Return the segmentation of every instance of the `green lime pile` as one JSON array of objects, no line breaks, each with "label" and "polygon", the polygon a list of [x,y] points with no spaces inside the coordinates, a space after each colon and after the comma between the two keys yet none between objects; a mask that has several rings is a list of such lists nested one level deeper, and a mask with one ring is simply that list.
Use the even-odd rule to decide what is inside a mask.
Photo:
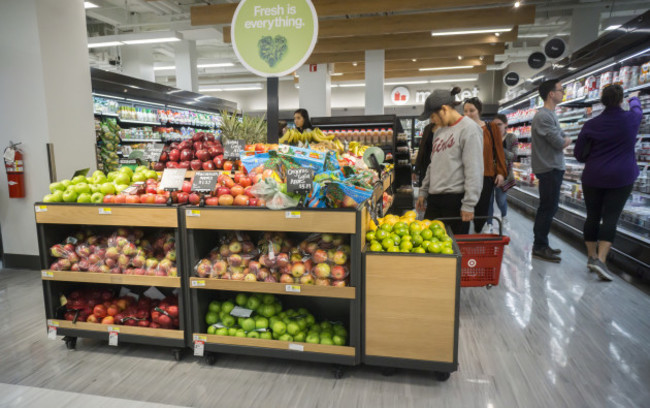
[{"label": "green lime pile", "polygon": [[[283,341],[342,346],[346,345],[348,340],[348,332],[342,324],[325,321],[318,323],[313,315],[305,308],[283,310],[281,302],[273,294],[256,294],[240,293],[233,299],[222,301],[215,300],[209,303],[205,319],[208,334],[215,335],[266,339]],[[233,310],[236,306],[251,310],[252,314],[248,317],[239,317],[233,316]]]},{"label": "green lime pile", "polygon": [[370,251],[377,252],[428,253],[453,254],[452,239],[447,235],[443,223],[439,221],[425,221],[414,221],[410,222],[398,221],[394,223],[386,222],[381,223],[377,229],[366,233],[366,240]]}]

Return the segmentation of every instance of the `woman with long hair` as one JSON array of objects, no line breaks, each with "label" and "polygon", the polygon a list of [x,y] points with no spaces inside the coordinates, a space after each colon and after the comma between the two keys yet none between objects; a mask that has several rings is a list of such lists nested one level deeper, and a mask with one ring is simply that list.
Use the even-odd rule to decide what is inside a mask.
[{"label": "woman with long hair", "polygon": [[312,129],[312,125],[307,110],[301,108],[294,112],[294,122],[296,129],[302,133]]}]

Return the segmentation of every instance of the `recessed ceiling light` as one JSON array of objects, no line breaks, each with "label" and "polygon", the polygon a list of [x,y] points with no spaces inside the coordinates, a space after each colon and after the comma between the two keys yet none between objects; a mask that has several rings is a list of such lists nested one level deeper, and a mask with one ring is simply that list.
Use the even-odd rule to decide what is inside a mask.
[{"label": "recessed ceiling light", "polygon": [[357,65],[358,67],[358,63],[357,62],[353,62],[352,65],[356,67]]},{"label": "recessed ceiling light", "polygon": [[413,58],[412,61],[413,62],[417,62],[417,59]]},{"label": "recessed ceiling light", "polygon": [[484,60],[484,56],[480,56],[479,58],[482,62]]},{"label": "recessed ceiling light", "polygon": [[97,8],[100,7],[90,2],[86,1],[84,3],[84,8],[87,9],[93,8]]},{"label": "recessed ceiling light", "polygon": [[198,63],[197,68],[215,68],[226,67],[230,67],[234,66],[234,63],[229,62],[225,62],[223,63],[203,64],[199,64]]},{"label": "recessed ceiling light", "polygon": [[495,34],[495,36],[499,37],[500,35],[500,33],[498,32],[493,33]]},{"label": "recessed ceiling light", "polygon": [[458,58],[458,60],[462,60],[464,58],[460,55],[456,58]]},{"label": "recessed ceiling light", "polygon": [[95,48],[113,46],[117,46],[122,45],[122,42],[118,41],[108,41],[106,42],[88,43],[88,48]]},{"label": "recessed ceiling light", "polygon": [[174,66],[154,66],[154,71],[163,70],[173,70],[177,68]]},{"label": "recessed ceiling light", "polygon": [[330,76],[342,76],[345,74],[341,73],[331,73]]},{"label": "recessed ceiling light", "polygon": [[432,31],[431,34],[433,36],[450,36],[455,35],[476,34],[493,33],[500,32],[498,33],[512,31],[512,27],[501,27],[499,28],[492,28],[478,29],[455,31],[446,31],[438,32]]},{"label": "recessed ceiling light", "polygon": [[462,66],[442,67],[438,67],[420,68],[419,71],[430,71],[445,70],[464,69],[470,69],[475,67],[472,65],[465,65],[467,66]]},{"label": "recessed ceiling light", "polygon": [[516,8],[520,7],[521,3],[520,1],[515,1],[514,6]]},{"label": "recessed ceiling light", "polygon": [[338,87],[363,87],[366,85],[364,84],[347,84],[343,83],[345,84],[338,84]]}]

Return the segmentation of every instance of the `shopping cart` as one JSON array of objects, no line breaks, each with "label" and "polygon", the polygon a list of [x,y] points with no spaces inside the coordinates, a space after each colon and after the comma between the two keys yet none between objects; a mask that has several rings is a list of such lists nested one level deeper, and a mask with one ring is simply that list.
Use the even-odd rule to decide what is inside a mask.
[{"label": "shopping cart", "polygon": [[[504,249],[504,246],[509,243],[510,238],[503,235],[501,220],[495,217],[491,218],[499,223],[499,234],[463,234],[455,235],[455,239],[462,255],[461,270],[461,287],[476,287],[485,286],[489,289],[494,285],[498,285]],[[440,218],[441,221],[450,220],[456,220],[459,218]],[[489,217],[474,217],[480,219]]]}]

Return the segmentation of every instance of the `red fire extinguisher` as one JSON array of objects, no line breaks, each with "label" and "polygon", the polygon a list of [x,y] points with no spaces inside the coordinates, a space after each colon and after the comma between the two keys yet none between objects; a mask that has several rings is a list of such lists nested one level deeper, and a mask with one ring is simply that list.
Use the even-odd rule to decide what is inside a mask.
[{"label": "red fire extinguisher", "polygon": [[25,198],[24,170],[24,163],[23,154],[19,147],[20,143],[12,144],[4,150],[5,169],[6,169],[9,188],[9,198]]}]

